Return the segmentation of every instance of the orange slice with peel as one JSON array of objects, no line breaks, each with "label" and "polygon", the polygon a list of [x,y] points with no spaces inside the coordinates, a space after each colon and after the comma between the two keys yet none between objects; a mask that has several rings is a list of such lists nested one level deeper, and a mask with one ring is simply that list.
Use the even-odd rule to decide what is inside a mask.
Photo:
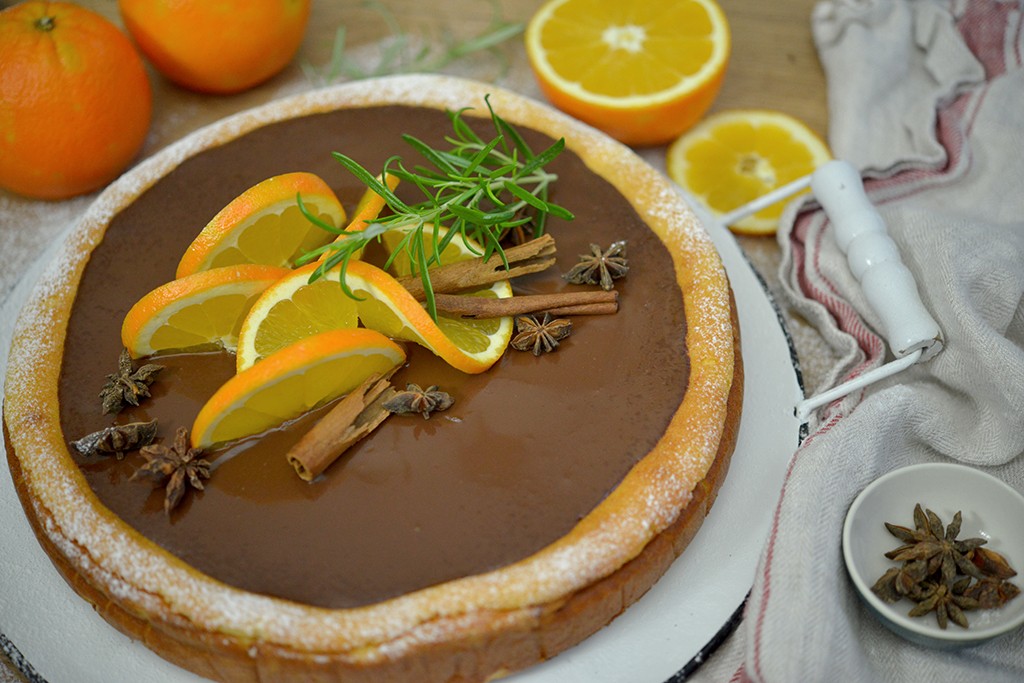
[{"label": "orange slice with peel", "polygon": [[297,199],[300,195],[306,209],[324,223],[337,227],[344,225],[346,214],[335,194],[322,179],[312,173],[298,172],[271,177],[248,189],[229,203],[207,224],[185,252],[177,268],[176,278],[213,268],[244,263],[255,263],[291,268],[298,257],[333,240],[334,234],[313,224],[300,210]]},{"label": "orange slice with peel", "polygon": [[[304,337],[331,329],[346,329],[355,325],[352,307],[363,326],[380,332],[391,338],[415,342],[431,350],[455,368],[468,373],[483,373],[501,357],[512,334],[512,318],[471,319],[439,314],[436,323],[421,305],[393,276],[377,267],[361,261],[349,261],[345,276],[347,286],[357,299],[352,299],[344,292],[339,281],[340,266],[310,284],[309,278],[319,264],[309,264],[293,271],[267,289],[252,307],[240,329],[236,367],[240,372],[259,364],[277,350]],[[469,295],[503,298],[512,296],[511,286],[505,281]]]},{"label": "orange slice with peel", "polygon": [[543,93],[556,107],[630,145],[658,145],[672,140],[699,120],[715,99],[724,76],[730,51],[730,34],[725,16],[714,0],[646,0],[640,3],[617,0],[550,0],[539,9],[529,23],[525,38],[527,55]]},{"label": "orange slice with peel", "polygon": [[121,334],[123,344],[134,358],[166,351],[199,350],[221,347],[233,351],[246,313],[262,292],[290,271],[272,266],[245,264],[203,271],[162,285],[145,295],[130,309],[123,322]]},{"label": "orange slice with peel", "polygon": [[[668,175],[689,193],[701,201],[716,215],[721,216],[789,183],[809,174],[832,157],[827,145],[802,122],[784,113],[766,110],[732,110],[714,114],[674,142],[667,151],[666,166]],[[746,234],[774,234],[786,203],[778,202],[729,226],[735,232]]]},{"label": "orange slice with peel", "polygon": [[292,271],[266,289],[252,306],[239,331],[236,361],[236,371],[242,372],[269,355],[301,339],[330,330],[355,328],[358,322],[356,301],[347,295],[339,285],[336,268],[326,277],[310,282],[310,276],[320,264],[312,263]]},{"label": "orange slice with peel", "polygon": [[[511,318],[471,319],[439,314],[436,323],[423,307],[393,276],[377,267],[361,261],[351,261],[346,270],[346,284],[357,298],[358,317],[364,326],[381,332],[389,337],[415,342],[429,349],[456,369],[473,374],[484,372],[492,366],[504,353],[512,333]],[[511,287],[506,280],[470,295],[503,298],[512,296]]]},{"label": "orange slice with peel", "polygon": [[[364,230],[369,221],[378,217],[386,204],[386,199],[371,188],[367,188],[358,202],[347,230],[358,231]],[[393,192],[397,187],[400,181],[398,177],[392,174],[380,174],[376,178]]]},{"label": "orange slice with peel", "polygon": [[[437,325],[447,336],[465,350],[470,350],[478,354],[478,358],[485,361],[491,358],[500,345],[507,345],[513,331],[514,323],[511,317],[484,319],[471,319],[439,313]],[[400,227],[383,233],[382,241],[387,251],[393,255],[390,270],[398,276],[406,276],[412,274],[414,270],[410,257],[404,249],[395,254],[405,236],[412,231],[412,227]],[[484,248],[472,238],[455,235],[440,252],[438,264],[443,265],[482,256]],[[499,298],[512,297],[511,285],[508,279],[478,290],[464,293],[463,296],[481,296]],[[434,250],[435,238],[442,243],[448,234],[448,227],[424,225],[423,243],[426,250]],[[485,338],[489,342],[485,351],[484,345]],[[502,354],[498,353],[491,362],[495,361]]]},{"label": "orange slice with peel", "polygon": [[194,447],[206,448],[263,432],[349,393],[371,375],[387,373],[404,361],[405,353],[401,347],[377,332],[365,329],[350,329],[325,332],[306,338],[275,353],[243,372],[236,374],[217,390],[200,411],[192,427],[191,440]]},{"label": "orange slice with peel", "polygon": [[[512,318],[471,319],[439,314],[436,323],[394,277],[374,266],[353,260],[348,263],[345,282],[357,299],[348,296],[339,284],[340,265],[311,283],[309,278],[320,264],[314,263],[296,269],[267,289],[253,305],[239,332],[236,369],[243,371],[277,350],[307,336],[328,330],[355,327],[357,315],[363,325],[391,336],[421,344],[460,370],[475,373],[485,371],[501,356],[513,331]],[[457,235],[441,252],[441,265],[482,254],[482,247]],[[465,295],[504,298],[512,296],[511,286],[507,280]],[[381,235],[387,250],[395,249],[409,229],[397,228]],[[408,275],[412,269],[408,257],[399,252],[391,268],[400,275]],[[429,250],[433,244],[433,228],[429,228],[423,242]],[[438,237],[444,239],[447,228],[438,228]]]}]

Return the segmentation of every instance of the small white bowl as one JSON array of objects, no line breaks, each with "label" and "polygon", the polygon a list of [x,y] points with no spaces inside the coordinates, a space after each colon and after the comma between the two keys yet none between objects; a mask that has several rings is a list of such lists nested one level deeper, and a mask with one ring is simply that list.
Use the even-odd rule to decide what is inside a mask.
[{"label": "small white bowl", "polygon": [[951,622],[945,630],[939,628],[933,613],[917,618],[906,616],[914,604],[906,598],[890,605],[871,592],[871,587],[889,568],[899,566],[883,554],[901,545],[900,541],[889,533],[883,523],[888,522],[913,528],[913,510],[916,503],[934,511],[946,525],[959,510],[963,513],[960,539],[980,537],[988,540],[987,547],[1003,555],[1019,575],[1012,580],[1019,586],[1024,578],[1024,496],[999,479],[971,467],[955,464],[930,463],[905,467],[890,472],[871,483],[854,500],[845,519],[842,538],[843,553],[847,571],[863,600],[884,625],[897,634],[913,642],[930,647],[952,648],[976,645],[1011,631],[1024,624],[1024,595],[1018,596],[999,609],[974,610],[966,612],[970,628],[964,629]]}]

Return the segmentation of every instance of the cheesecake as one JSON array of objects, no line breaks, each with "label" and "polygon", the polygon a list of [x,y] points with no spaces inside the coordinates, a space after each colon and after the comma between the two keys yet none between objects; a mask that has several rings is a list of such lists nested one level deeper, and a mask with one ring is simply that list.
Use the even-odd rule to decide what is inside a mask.
[{"label": "cheesecake", "polygon": [[[705,229],[668,181],[622,145],[544,105],[494,86],[440,76],[405,76],[347,84],[281,100],[202,129],[145,162],[109,187],[88,211],[19,317],[10,354],[3,410],[8,462],[22,504],[40,543],[66,581],[112,625],[186,670],[219,681],[488,681],[554,656],[606,625],[651,587],[696,534],[726,475],[741,415],[742,367],[734,302],[724,267]],[[246,188],[277,174],[304,170],[322,177],[349,208],[365,189],[331,157],[337,150],[375,171],[402,148],[403,133],[440,145],[451,126],[446,112],[468,108],[467,120],[488,115],[484,98],[538,150],[563,137],[567,148],[547,169],[559,175],[550,199],[572,212],[574,220],[551,219],[546,228],[558,243],[556,267],[512,281],[516,294],[556,293],[575,286],[562,277],[593,244],[628,243],[629,275],[615,281],[620,307],[614,315],[579,316],[555,353],[536,355],[509,349],[487,373],[466,375],[413,343],[392,382],[441,386],[456,402],[430,418],[393,416],[312,482],[298,478],[284,455],[332,407],[328,404],[270,431],[205,452],[212,477],[167,515],[161,491],[134,478],[144,459],[81,455],[68,443],[115,423],[157,420],[157,442],[169,443],[234,371],[234,356],[222,350],[165,354],[149,360],[164,365],[147,397],[113,417],[102,412],[97,394],[117,364],[123,316],[143,294],[172,279],[180,256],[210,218]]]}]

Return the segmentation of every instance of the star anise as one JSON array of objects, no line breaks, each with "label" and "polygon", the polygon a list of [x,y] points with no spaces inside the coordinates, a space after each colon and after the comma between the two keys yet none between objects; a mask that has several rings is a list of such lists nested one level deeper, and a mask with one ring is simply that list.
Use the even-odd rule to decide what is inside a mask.
[{"label": "star anise", "polygon": [[148,445],[153,441],[157,432],[157,420],[146,422],[135,422],[107,427],[70,443],[83,456],[106,455],[115,455],[118,460],[123,459],[126,452],[138,449]]},{"label": "star anise", "polygon": [[531,351],[536,356],[554,351],[559,346],[559,341],[569,336],[572,331],[572,322],[567,319],[553,319],[549,313],[545,313],[542,321],[538,321],[535,315],[516,316],[515,323],[517,332],[509,344],[518,351]]},{"label": "star anise", "polygon": [[413,383],[407,383],[405,391],[396,392],[394,396],[383,403],[385,409],[394,414],[409,414],[418,413],[422,415],[427,420],[432,412],[444,411],[453,405],[454,399],[447,393],[439,390],[438,385],[432,385],[424,389]]},{"label": "star anise", "polygon": [[157,364],[145,364],[134,370],[131,357],[127,349],[122,349],[119,360],[117,373],[107,375],[107,381],[99,395],[102,403],[102,409],[104,414],[120,412],[127,405],[138,406],[141,398],[150,397],[149,385],[154,381],[156,376],[165,367]]},{"label": "star anise", "polygon": [[165,484],[166,490],[164,505],[165,512],[169,515],[182,499],[189,485],[198,490],[204,490],[202,480],[210,478],[210,462],[199,457],[202,453],[201,449],[190,448],[188,430],[183,427],[178,427],[171,448],[161,444],[148,445],[140,450],[148,462],[138,469],[132,478],[146,477],[158,484]]},{"label": "star anise", "polygon": [[963,612],[979,608],[979,601],[964,594],[971,580],[970,576],[951,584],[943,582],[928,584],[917,597],[919,603],[907,613],[912,617],[919,617],[934,611],[940,629],[946,629],[950,620],[963,628],[968,628],[969,622]]},{"label": "star anise", "polygon": [[1002,555],[990,549],[982,547],[977,547],[970,555],[971,560],[986,577],[994,577],[998,579],[1008,579],[1017,575],[1017,572],[1013,569]]},{"label": "star anise", "polygon": [[905,544],[884,554],[887,558],[903,563],[898,567],[891,568],[872,586],[872,591],[886,602],[893,603],[905,597],[918,603],[907,613],[914,618],[933,612],[940,627],[946,629],[950,620],[966,629],[969,623],[963,612],[974,609],[989,609],[1001,606],[1021,592],[1017,587],[1005,580],[1017,574],[1002,555],[983,547],[987,540],[981,538],[957,539],[961,529],[962,516],[959,511],[945,528],[937,514],[916,504],[913,517],[915,525],[913,529],[889,523],[884,524],[890,532]]},{"label": "star anise", "polygon": [[916,527],[914,531],[895,525],[886,524],[887,529],[907,544],[884,554],[887,558],[897,561],[924,560],[928,562],[928,575],[940,571],[943,582],[950,583],[959,572],[977,578],[982,578],[981,571],[966,557],[971,551],[986,543],[986,539],[976,538],[957,540],[962,522],[961,512],[957,512],[949,525],[944,529],[938,516],[932,510],[925,510],[922,517],[921,506],[917,505],[914,512]]},{"label": "star anise", "polygon": [[965,590],[965,595],[976,600],[981,608],[992,609],[1001,607],[1007,602],[1020,594],[1020,590],[1014,583],[995,577],[985,577],[972,585]]},{"label": "star anise", "polygon": [[900,566],[891,568],[873,585],[871,590],[883,600],[888,603],[894,603],[905,597],[911,597],[919,592],[921,584],[927,576],[927,563],[919,560],[912,562],[907,562]]},{"label": "star anise", "polygon": [[613,280],[621,278],[627,275],[629,269],[626,254],[627,242],[624,240],[613,242],[607,251],[602,251],[599,245],[590,244],[591,254],[580,254],[580,262],[574,266],[562,277],[572,284],[600,284],[604,290],[610,290],[614,287]]}]

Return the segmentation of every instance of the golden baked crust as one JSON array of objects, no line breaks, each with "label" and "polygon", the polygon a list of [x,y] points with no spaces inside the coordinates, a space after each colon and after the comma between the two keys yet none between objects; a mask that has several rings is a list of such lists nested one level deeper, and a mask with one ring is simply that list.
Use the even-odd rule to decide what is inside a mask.
[{"label": "golden baked crust", "polygon": [[[667,181],[618,143],[546,107],[496,87],[443,77],[413,76],[350,84],[280,101],[203,129],[144,163],[104,192],[82,220],[57,268],[52,268],[19,319],[11,351],[4,408],[4,426],[12,477],[39,540],[67,581],[111,623],[173,662],[204,676],[225,681],[480,681],[524,667],[562,651],[607,623],[651,586],[696,533],[724,477],[735,438],[742,391],[737,329],[727,277],[709,237]],[[92,249],[101,241],[110,219],[170,170],[197,153],[273,122],[319,112],[392,103],[455,109],[480,101],[486,94],[504,119],[555,137],[566,136],[567,146],[629,199],[635,210],[668,247],[685,303],[690,374],[685,398],[656,447],[631,470],[619,486],[567,535],[533,555],[501,569],[456,580],[365,607],[330,610],[247,593],[203,575],[147,540],[99,503],[68,452],[60,426],[57,393],[64,338],[78,282]]]}]

